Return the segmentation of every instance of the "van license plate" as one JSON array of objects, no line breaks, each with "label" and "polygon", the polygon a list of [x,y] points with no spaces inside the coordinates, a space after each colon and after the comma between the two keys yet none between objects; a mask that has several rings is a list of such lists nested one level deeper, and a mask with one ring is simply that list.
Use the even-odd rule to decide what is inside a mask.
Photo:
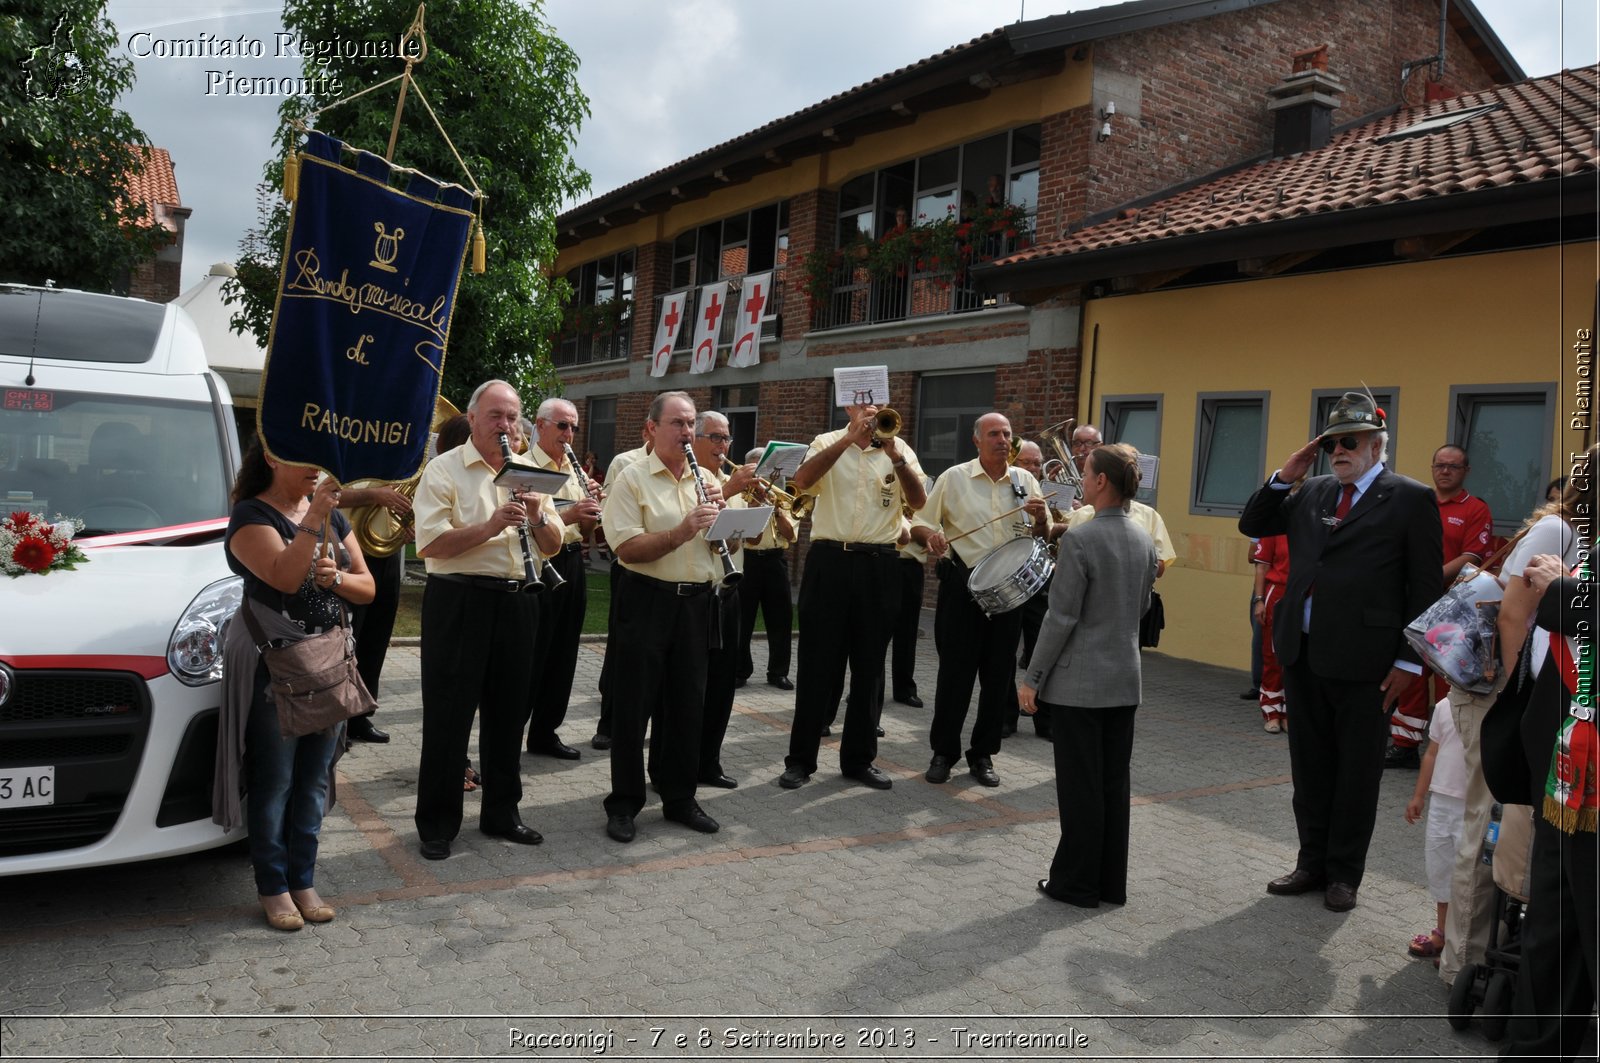
[{"label": "van license plate", "polygon": [[55,766],[39,766],[18,768],[0,768],[0,809],[53,805],[55,793]]}]

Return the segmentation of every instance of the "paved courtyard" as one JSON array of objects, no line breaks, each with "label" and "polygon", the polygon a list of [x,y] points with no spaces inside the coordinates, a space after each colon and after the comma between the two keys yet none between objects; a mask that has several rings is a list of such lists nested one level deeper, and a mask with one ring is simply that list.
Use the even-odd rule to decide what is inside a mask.
[{"label": "paved courtyard", "polygon": [[[1024,728],[995,759],[1002,787],[987,790],[962,772],[940,787],[923,782],[936,659],[926,639],[919,660],[926,710],[887,705],[879,764],[896,779],[891,792],[871,791],[842,779],[829,747],[811,783],[794,792],[778,788],[794,697],[758,682],[739,690],[723,763],[740,788],[700,795],[723,831],[706,837],[662,820],[656,803],[639,816],[639,840],[623,847],[603,835],[607,758],[591,750],[603,642],[585,643],[564,738],[585,752],[577,763],[525,756],[524,819],[547,839],[531,849],[480,835],[469,795],[467,823],[449,861],[422,861],[412,821],[420,720],[418,651],[397,645],[385,670],[380,722],[395,738],[388,746],[359,745],[340,763],[339,802],[326,819],[318,887],[339,910],[336,921],[285,935],[264,925],[241,847],[142,865],[0,880],[0,1054],[10,1058],[447,1057],[755,1059],[1480,1057],[1495,1046],[1445,1024],[1446,993],[1431,964],[1406,957],[1405,942],[1433,922],[1423,883],[1422,829],[1401,819],[1416,773],[1388,773],[1361,905],[1344,916],[1325,911],[1319,897],[1269,898],[1263,884],[1294,864],[1286,740],[1263,732],[1240,673],[1148,654],[1133,766],[1132,867],[1128,906],[1080,911],[1036,893],[1058,836],[1049,745]],[[756,645],[756,677],[764,676],[765,644]]]}]

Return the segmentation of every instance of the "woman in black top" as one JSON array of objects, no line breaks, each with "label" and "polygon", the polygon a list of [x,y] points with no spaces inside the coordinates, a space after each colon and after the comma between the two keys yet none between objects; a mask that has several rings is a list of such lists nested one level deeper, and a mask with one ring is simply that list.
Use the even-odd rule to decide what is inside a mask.
[{"label": "woman in black top", "polygon": [[[244,581],[245,608],[251,608],[270,640],[294,640],[348,623],[346,605],[371,602],[376,588],[346,518],[336,511],[339,487],[331,478],[318,483],[318,469],[285,464],[266,457],[258,438],[244,458],[233,491],[234,506],[225,542],[228,564]],[[331,766],[344,728],[288,739],[280,737],[276,708],[268,688],[268,672],[245,634],[246,654],[234,653],[227,660],[253,672],[244,727],[244,782],[248,797],[249,844],[260,900],[270,925],[281,930],[300,930],[305,921],[327,922],[335,913],[318,895],[313,880],[319,833],[329,788]],[[331,521],[335,557],[321,549]],[[240,650],[239,631],[230,631],[230,650]]]}]

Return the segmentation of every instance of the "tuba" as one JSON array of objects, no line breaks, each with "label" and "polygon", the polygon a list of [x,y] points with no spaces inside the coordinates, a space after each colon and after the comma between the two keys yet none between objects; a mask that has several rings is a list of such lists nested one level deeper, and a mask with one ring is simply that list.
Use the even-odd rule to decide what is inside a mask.
[{"label": "tuba", "polygon": [[[352,530],[365,556],[379,558],[388,557],[402,549],[409,540],[414,522],[413,513],[398,516],[382,504],[356,508],[349,515]],[[429,432],[437,432],[442,424],[459,413],[455,406],[440,394],[436,399]],[[421,474],[420,468],[417,473],[405,481],[394,484],[395,488],[409,499],[413,499]],[[388,481],[364,480],[348,485],[352,487],[374,487],[383,485]]]}]

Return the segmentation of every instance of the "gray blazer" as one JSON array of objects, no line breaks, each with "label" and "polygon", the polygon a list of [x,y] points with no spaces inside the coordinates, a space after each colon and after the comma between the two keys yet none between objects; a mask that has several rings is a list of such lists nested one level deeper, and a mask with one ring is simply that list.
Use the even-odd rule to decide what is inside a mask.
[{"label": "gray blazer", "polygon": [[1148,608],[1157,565],[1156,550],[1148,534],[1133,523],[1121,509],[1101,510],[1092,520],[1060,537],[1059,556],[1049,592],[1048,608],[1025,679],[1041,700],[1054,704],[1087,707],[1135,706],[1141,701],[1140,621]]}]

